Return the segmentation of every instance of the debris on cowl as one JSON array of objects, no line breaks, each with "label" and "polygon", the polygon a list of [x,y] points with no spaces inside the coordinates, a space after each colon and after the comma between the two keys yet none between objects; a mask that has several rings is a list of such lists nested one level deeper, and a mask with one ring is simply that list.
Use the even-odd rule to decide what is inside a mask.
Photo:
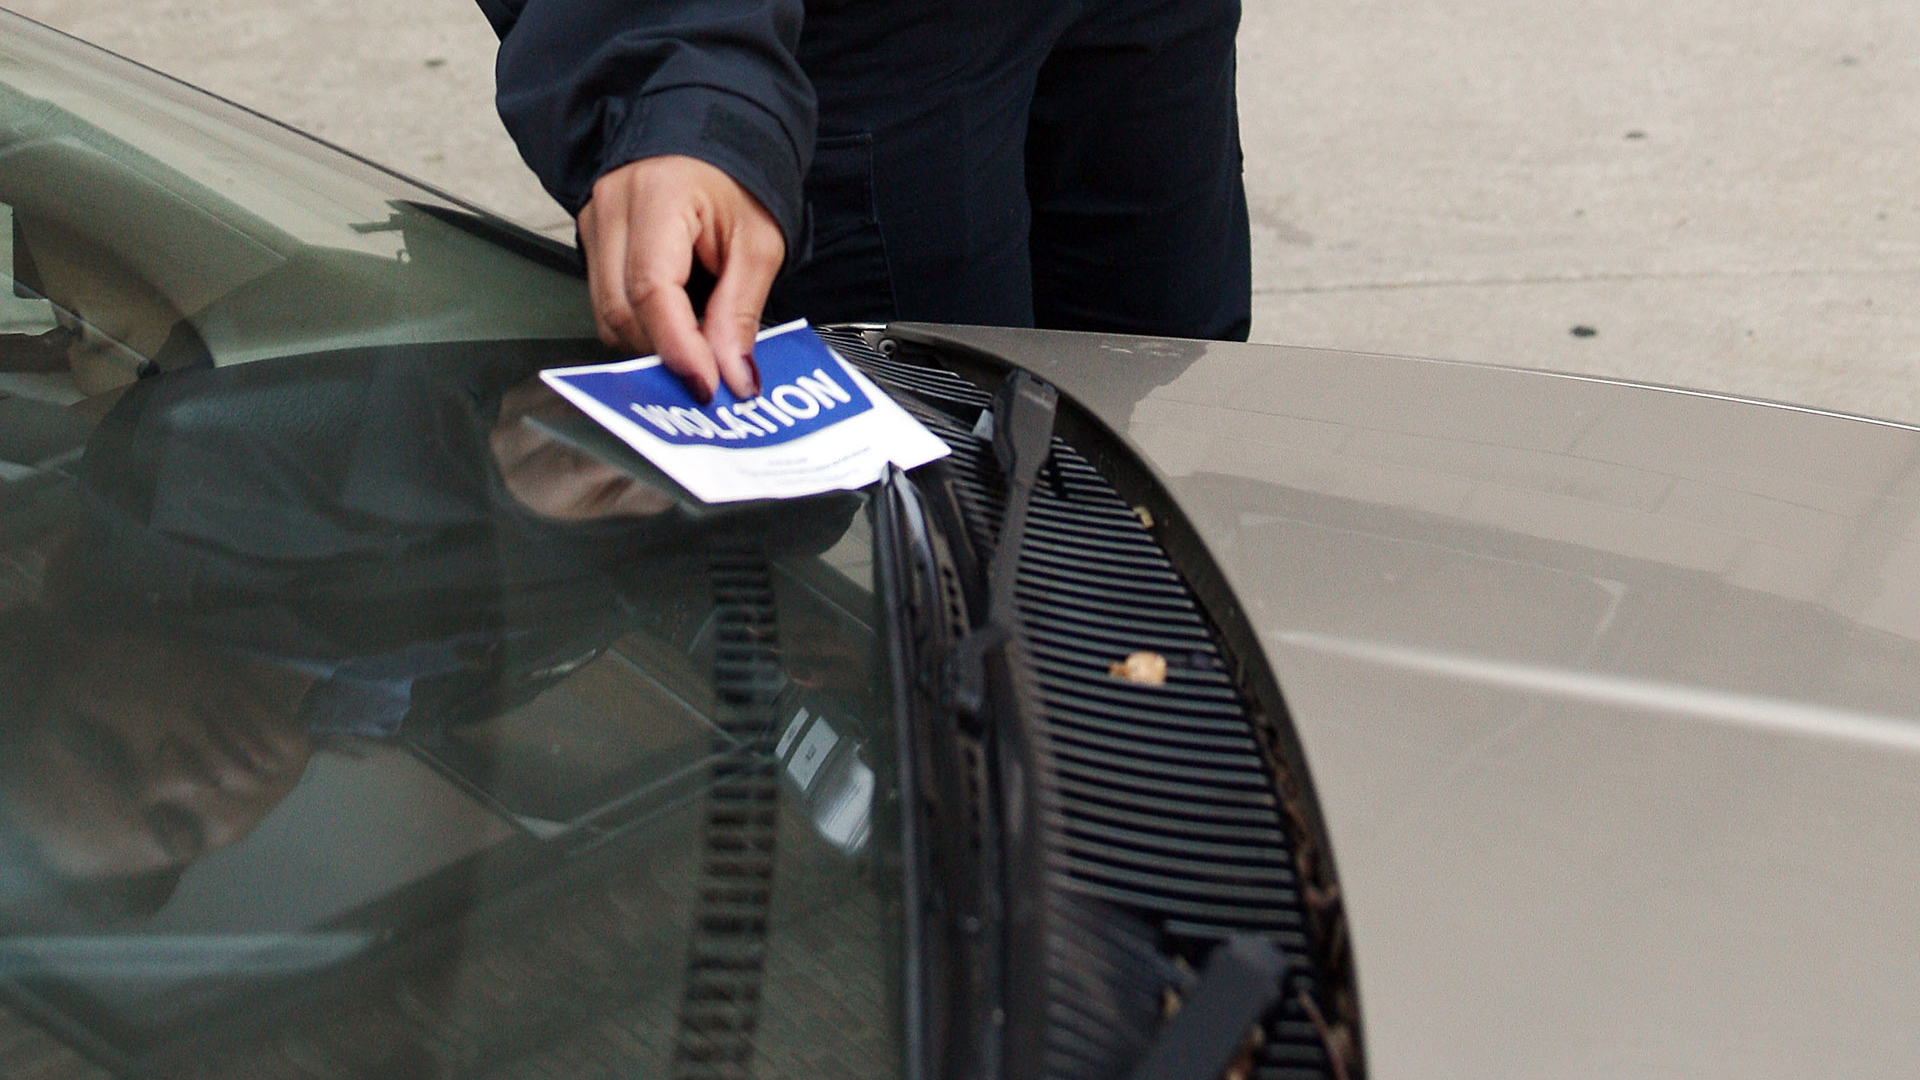
[{"label": "debris on cowl", "polygon": [[1139,651],[1131,654],[1123,660],[1114,662],[1108,668],[1111,677],[1145,685],[1160,686],[1166,682],[1168,667],[1166,658],[1161,654],[1149,651]]}]

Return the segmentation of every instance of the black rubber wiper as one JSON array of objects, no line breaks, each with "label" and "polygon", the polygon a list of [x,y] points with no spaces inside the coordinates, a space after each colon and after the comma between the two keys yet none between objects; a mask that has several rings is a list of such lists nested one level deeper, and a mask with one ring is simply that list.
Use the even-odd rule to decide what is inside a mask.
[{"label": "black rubber wiper", "polygon": [[910,740],[902,771],[919,789],[908,805],[925,808],[915,865],[927,916],[939,915],[918,936],[925,979],[911,1007],[927,1010],[933,1037],[916,1054],[928,1075],[989,1080],[1028,1075],[1044,1055],[1045,1007],[1042,829],[1034,735],[1038,705],[1024,652],[1014,583],[1032,494],[1050,450],[1057,392],[1026,374],[1014,374],[1001,387],[988,420],[997,461],[1005,477],[1005,505],[992,552],[975,551],[965,513],[940,463],[929,464],[915,483],[888,485],[893,509],[875,535],[897,551],[880,565],[899,604],[893,616],[906,633],[898,642],[909,680],[896,687],[905,714],[925,738]]},{"label": "black rubber wiper", "polygon": [[944,666],[946,701],[957,726],[986,750],[980,828],[985,879],[983,937],[981,988],[991,1006],[992,1025],[982,1033],[976,1065],[964,1074],[990,1079],[1036,1075],[1046,1051],[1046,920],[1040,898],[1046,894],[1047,865],[1042,789],[1046,767],[1034,740],[1043,738],[1016,596],[1017,573],[1033,491],[1050,453],[1058,396],[1053,387],[1017,370],[1006,378],[996,394],[989,418],[992,445],[1006,485],[1000,525],[986,569],[985,613],[953,647]]},{"label": "black rubber wiper", "polygon": [[987,607],[983,620],[954,648],[949,675],[949,688],[957,708],[978,723],[983,721],[989,709],[985,659],[988,653],[1016,637],[1019,623],[1016,592],[1018,562],[1034,488],[1049,454],[1058,399],[1056,389],[1020,370],[1009,375],[996,393],[990,413],[992,446],[1005,480],[1006,494],[1001,523],[987,570]]}]

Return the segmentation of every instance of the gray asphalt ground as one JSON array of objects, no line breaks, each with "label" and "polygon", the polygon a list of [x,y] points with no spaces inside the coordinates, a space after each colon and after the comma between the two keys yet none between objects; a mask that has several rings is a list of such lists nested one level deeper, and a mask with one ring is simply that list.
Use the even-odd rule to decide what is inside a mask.
[{"label": "gray asphalt ground", "polygon": [[[1559,0],[1247,0],[1238,61],[1247,180],[1255,218],[1255,340],[1461,359],[1608,375],[1754,396],[1920,422],[1920,30],[1920,5],[1910,0]],[[491,109],[492,33],[469,0],[0,0],[21,12],[210,89],[558,236],[570,225],[522,167]]]}]

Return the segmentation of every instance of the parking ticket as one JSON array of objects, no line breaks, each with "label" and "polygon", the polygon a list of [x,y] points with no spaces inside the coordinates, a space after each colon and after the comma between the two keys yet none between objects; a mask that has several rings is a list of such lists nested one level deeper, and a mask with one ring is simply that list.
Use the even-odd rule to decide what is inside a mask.
[{"label": "parking ticket", "polygon": [[760,333],[753,354],[762,382],[760,395],[742,400],[721,384],[710,403],[701,406],[657,357],[542,371],[545,382],[702,501],[712,503],[801,496],[864,486],[881,478],[889,463],[909,469],[948,454],[950,448],[830,348],[802,319]]}]

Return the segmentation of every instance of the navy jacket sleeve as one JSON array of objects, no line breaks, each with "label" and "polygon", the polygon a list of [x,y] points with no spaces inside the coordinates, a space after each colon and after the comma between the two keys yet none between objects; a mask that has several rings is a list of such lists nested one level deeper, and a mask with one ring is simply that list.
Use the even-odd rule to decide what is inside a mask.
[{"label": "navy jacket sleeve", "polygon": [[524,158],[556,200],[576,215],[601,174],[640,158],[675,153],[705,160],[727,172],[771,212],[786,236],[790,261],[803,250],[802,185],[813,147],[816,118],[815,94],[795,59],[802,20],[802,0],[477,0],[502,41],[496,68],[497,108]]}]

